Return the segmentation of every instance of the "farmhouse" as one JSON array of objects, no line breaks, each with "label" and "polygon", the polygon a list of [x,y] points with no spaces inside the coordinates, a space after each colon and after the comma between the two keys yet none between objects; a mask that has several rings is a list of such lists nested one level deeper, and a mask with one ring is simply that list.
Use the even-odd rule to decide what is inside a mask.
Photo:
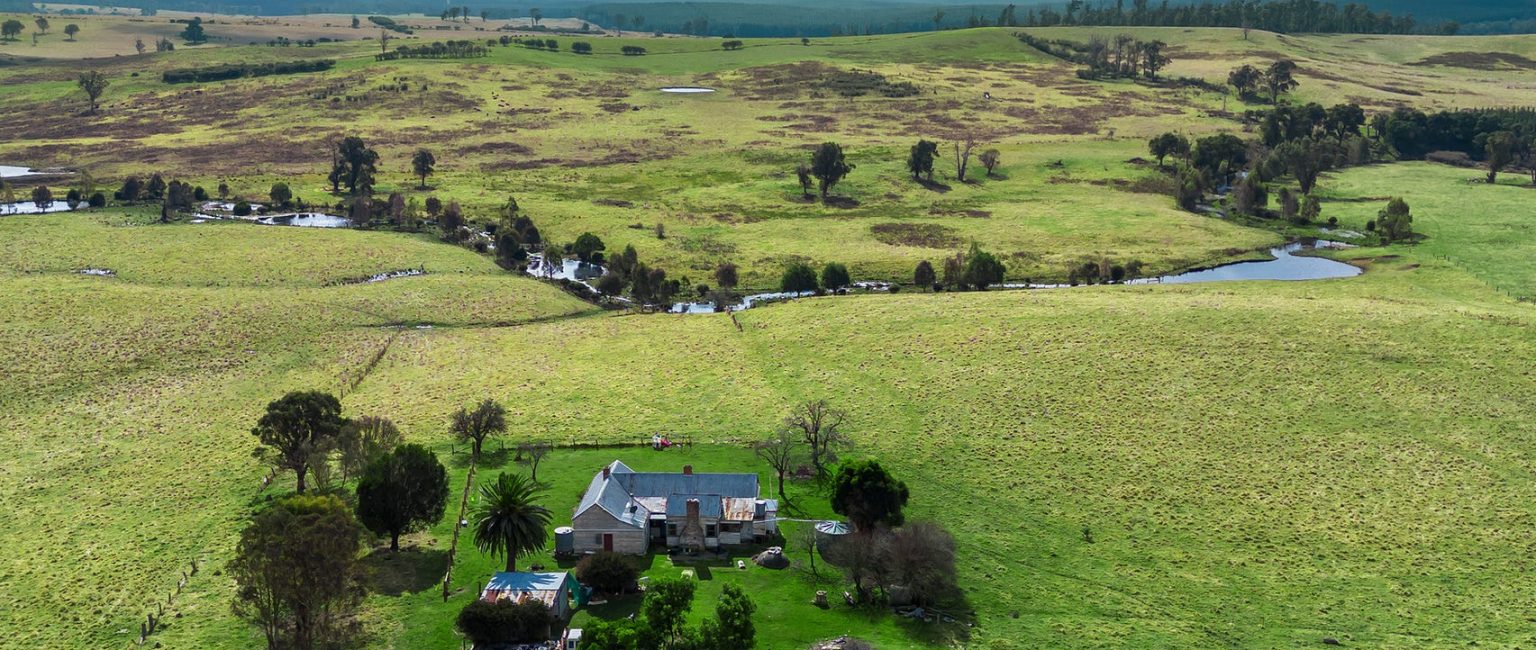
[{"label": "farmhouse", "polygon": [[641,555],[654,546],[700,550],[753,542],[754,538],[776,532],[777,501],[759,499],[758,475],[751,473],[694,473],[691,466],[684,466],[682,473],[635,472],[617,459],[594,476],[573,516],[574,552],[585,553],[606,550]]}]

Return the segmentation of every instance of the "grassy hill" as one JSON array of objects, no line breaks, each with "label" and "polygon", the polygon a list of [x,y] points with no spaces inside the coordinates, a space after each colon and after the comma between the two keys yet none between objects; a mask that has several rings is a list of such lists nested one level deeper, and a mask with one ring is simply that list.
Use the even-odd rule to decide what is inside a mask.
[{"label": "grassy hill", "polygon": [[[913,487],[912,517],[938,520],[955,533],[975,627],[928,627],[806,602],[815,588],[839,589],[833,578],[715,569],[703,594],[740,580],[759,601],[763,648],[788,648],[849,632],[883,647],[1280,647],[1337,639],[1358,647],[1528,646],[1523,570],[1535,488],[1530,482],[1532,309],[1525,180],[1510,173],[1495,187],[1464,182],[1477,172],[1422,162],[1357,167],[1321,180],[1324,215],[1357,230],[1393,195],[1411,202],[1422,243],[1328,253],[1368,269],[1351,280],[842,297],[799,301],[725,317],[607,313],[424,234],[155,222],[143,207],[0,220],[0,454],[0,522],[0,630],[27,647],[123,646],[193,558],[203,567],[171,607],[164,647],[250,647],[260,640],[229,612],[233,585],[220,574],[245,515],[290,487],[286,475],[265,491],[250,429],[265,403],[292,389],[339,391],[348,415],[386,415],[465,475],[445,428],[448,412],[488,396],[508,404],[516,442],[633,443],[659,431],[700,443],[687,453],[559,449],[542,469],[559,523],[596,466],[616,455],[643,467],[760,468],[740,444],[767,434],[795,400],[825,398],[848,411],[857,455],[877,456]],[[1148,136],[1242,131],[1213,92],[1077,80],[1070,65],[1027,47],[1001,29],[897,36],[755,41],[735,52],[703,39],[593,39],[594,55],[495,46],[484,59],[373,61],[375,42],[303,48],[211,47],[135,57],[0,67],[1,164],[86,167],[106,184],[149,171],[258,198],[279,180],[314,202],[326,201],[327,141],[357,133],[382,152],[379,191],[460,200],[471,220],[487,219],[510,193],[555,242],[586,232],[697,282],[720,260],[741,264],[746,286],[771,287],[786,261],[847,262],[857,278],[908,278],[917,259],[939,260],[973,241],[1002,254],[1013,278],[1052,279],[1081,259],[1143,260],[1154,273],[1244,256],[1286,233],[1178,211],[1145,161]],[[1231,66],[1289,56],[1302,62],[1300,100],[1431,107],[1519,105],[1536,70],[1481,68],[1475,51],[1536,56],[1536,40],[1517,38],[1290,37],[1225,30],[1143,29],[1173,46],[1170,73],[1220,79]],[[433,588],[452,522],[408,539],[414,550],[395,561],[376,554],[363,622],[369,648],[447,647],[465,591],[442,603]],[[911,182],[902,163],[912,141],[971,132],[1002,154],[998,176],[960,184],[941,159],[933,188]],[[859,167],[837,190],[842,207],[801,201],[792,170],[811,144],[839,140]],[[170,86],[158,80],[168,68],[323,57],[341,61],[328,73]],[[914,97],[839,96],[825,80],[859,71],[918,86]],[[68,79],[86,65],[112,77],[101,117],[87,117]],[[454,584],[471,592],[495,562],[470,548],[461,553]],[[420,192],[405,163],[418,146],[436,150],[441,169]],[[416,266],[428,274],[367,285],[346,280]],[[654,91],[669,84],[710,85],[716,94],[681,98]],[[791,488],[811,516],[830,515],[809,486]],[[502,453],[478,479],[524,468]],[[1059,29],[1040,34],[1077,40],[1109,30]],[[630,43],[649,49],[643,58],[617,54]],[[81,276],[87,267],[114,269],[115,277]],[[652,577],[676,574],[657,560]]]}]

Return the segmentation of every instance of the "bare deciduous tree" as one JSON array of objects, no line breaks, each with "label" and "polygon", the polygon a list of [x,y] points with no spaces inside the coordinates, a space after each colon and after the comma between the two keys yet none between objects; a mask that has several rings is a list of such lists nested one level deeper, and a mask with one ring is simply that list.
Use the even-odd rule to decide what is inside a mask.
[{"label": "bare deciduous tree", "polygon": [[846,420],[846,414],[842,411],[832,408],[826,400],[809,400],[798,405],[785,420],[785,427],[799,436],[807,446],[812,464],[819,476],[826,476],[826,467],[837,461],[837,451],[851,445],[840,428]]},{"label": "bare deciduous tree", "polygon": [[754,453],[775,471],[777,478],[778,496],[787,502],[784,490],[785,475],[793,470],[800,458],[800,439],[795,432],[788,428],[781,428],[770,439],[754,444]]},{"label": "bare deciduous tree", "polygon": [[956,178],[958,182],[965,182],[967,169],[973,148],[978,144],[975,135],[970,133],[964,133],[952,144],[955,152],[954,161],[956,172]]},{"label": "bare deciduous tree", "polygon": [[533,443],[525,443],[519,446],[518,453],[526,458],[530,466],[530,477],[533,482],[537,483],[537,473],[538,467],[541,462],[552,450],[552,445],[546,442],[535,442]]}]

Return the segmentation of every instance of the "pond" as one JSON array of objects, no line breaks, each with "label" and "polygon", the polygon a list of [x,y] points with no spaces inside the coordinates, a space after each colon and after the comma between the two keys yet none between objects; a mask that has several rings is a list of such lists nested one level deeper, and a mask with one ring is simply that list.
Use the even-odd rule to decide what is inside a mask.
[{"label": "pond", "polygon": [[[1152,278],[1143,278],[1130,281],[1125,284],[1176,284],[1247,280],[1275,280],[1280,281],[1313,280],[1353,277],[1363,272],[1359,267],[1325,258],[1293,255],[1298,252],[1322,248],[1341,249],[1354,247],[1344,243],[1322,240],[1303,240],[1270,249],[1275,259],[1239,262]],[[750,308],[758,304],[813,295],[808,293],[769,292],[744,296],[741,303],[729,306],[730,312]],[[690,314],[715,313],[716,305],[712,302],[685,302],[674,304],[669,312]],[[1003,284],[1002,289],[1065,289],[1070,285],[1052,284]],[[855,282],[852,289],[877,292],[890,290],[890,285],[876,282]]]},{"label": "pond", "polygon": [[23,201],[12,203],[0,203],[0,215],[31,215],[70,211],[86,205],[85,203],[80,203],[76,207],[72,207],[66,202],[62,200],[55,200],[47,208],[41,208],[31,201]]},{"label": "pond", "polygon": [[335,228],[344,228],[352,225],[349,219],[343,217],[321,213],[294,213],[260,217],[255,220],[258,224],[302,227]]},{"label": "pond", "polygon": [[527,261],[527,273],[536,277],[550,279],[584,282],[601,276],[606,271],[602,266],[570,259],[564,259],[561,267],[557,269],[544,268],[542,254],[530,254]]},{"label": "pond", "polygon": [[704,94],[717,92],[715,89],[703,87],[664,87],[659,90],[664,93],[677,94]]},{"label": "pond", "polygon": [[1280,281],[1313,280],[1350,277],[1358,275],[1363,271],[1359,267],[1326,258],[1293,255],[1293,253],[1321,248],[1330,249],[1352,248],[1351,245],[1325,240],[1303,240],[1270,249],[1270,253],[1276,259],[1231,263],[1207,269],[1195,270],[1172,275],[1134,280],[1127,284],[1174,284],[1250,280],[1273,280]]},{"label": "pond", "polygon": [[0,165],[0,178],[12,178],[29,176],[38,174],[39,172],[31,168],[5,165]]}]

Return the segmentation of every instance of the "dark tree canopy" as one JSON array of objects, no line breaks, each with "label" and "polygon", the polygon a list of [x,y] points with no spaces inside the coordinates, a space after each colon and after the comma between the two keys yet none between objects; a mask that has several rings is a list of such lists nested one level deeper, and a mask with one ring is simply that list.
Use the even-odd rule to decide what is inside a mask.
[{"label": "dark tree canopy", "polygon": [[413,173],[420,178],[420,189],[426,189],[426,180],[428,176],[434,173],[436,161],[434,154],[425,148],[416,150],[412,158],[412,165]]},{"label": "dark tree canopy", "polygon": [[781,278],[780,289],[785,292],[799,293],[815,291],[818,287],[816,272],[808,265],[802,262],[795,262],[786,268]]},{"label": "dark tree canopy", "polygon": [[581,261],[591,263],[601,261],[601,251],[605,250],[605,245],[599,237],[589,232],[583,232],[572,245],[571,250]]},{"label": "dark tree canopy", "polygon": [[939,155],[937,142],[921,139],[911,147],[907,163],[908,170],[914,179],[924,177],[931,182],[933,173],[934,159]]},{"label": "dark tree canopy", "polygon": [[506,599],[493,603],[477,599],[467,604],[461,611],[455,621],[456,629],[474,643],[476,647],[499,647],[503,645],[525,644],[545,642],[549,639],[551,626],[557,623],[555,616],[541,600],[531,599],[520,602]]},{"label": "dark tree canopy", "polygon": [[437,522],[442,518],[449,492],[446,470],[433,453],[420,445],[409,444],[396,447],[393,452],[377,459],[366,468],[357,486],[357,516],[361,523],[376,534],[391,536],[391,550],[399,551],[399,535]]},{"label": "dark tree canopy", "polygon": [[894,478],[875,460],[863,460],[842,465],[833,477],[831,502],[834,512],[846,516],[857,531],[870,531],[881,525],[898,527],[903,521],[902,510],[909,498],[909,491],[905,483]]},{"label": "dark tree canopy", "polygon": [[852,282],[847,268],[843,264],[835,262],[829,262],[823,269],[821,276],[821,286],[826,289],[831,290],[840,289],[847,286]]},{"label": "dark tree canopy", "polygon": [[269,404],[252,432],[264,446],[256,452],[278,468],[294,471],[296,476],[296,491],[301,494],[306,491],[305,479],[313,458],[317,452],[330,447],[346,423],[341,414],[341,405],[333,395],[319,391],[294,391]]},{"label": "dark tree canopy", "polygon": [[855,166],[845,161],[844,152],[839,144],[832,142],[827,142],[820,145],[813,154],[810,167],[810,172],[819,182],[820,194],[824,200],[832,188],[852,171]]},{"label": "dark tree canopy", "polygon": [[344,638],[340,623],[348,618],[360,599],[358,557],[360,529],[346,505],[334,496],[298,496],[285,498],[255,514],[241,535],[235,555],[226,569],[237,585],[234,612],[262,629],[269,649],[330,647]]},{"label": "dark tree canopy", "polygon": [[1186,156],[1190,150],[1190,144],[1187,138],[1180,134],[1171,132],[1167,132],[1153,138],[1149,142],[1149,151],[1157,160],[1158,166],[1162,167],[1167,156]]},{"label": "dark tree canopy", "polygon": [[1379,212],[1376,222],[1377,228],[1387,242],[1409,239],[1413,236],[1411,211],[1409,205],[1401,198],[1393,198],[1386,207]]},{"label": "dark tree canopy", "polygon": [[915,266],[913,277],[913,282],[915,286],[926,289],[931,289],[937,280],[934,268],[929,260],[922,260]]},{"label": "dark tree canopy", "polygon": [[609,551],[601,551],[584,557],[576,564],[575,577],[580,583],[591,588],[600,593],[617,594],[627,593],[635,587],[639,576],[638,567],[625,555]]},{"label": "dark tree canopy", "polygon": [[333,155],[333,167],[329,177],[334,192],[344,183],[350,194],[363,194],[370,193],[374,184],[374,177],[379,156],[375,151],[368,147],[360,137],[349,136],[336,143]]},{"label": "dark tree canopy", "polygon": [[970,252],[966,257],[964,271],[962,276],[963,282],[980,290],[985,290],[987,286],[1000,283],[1004,278],[1006,271],[1005,265],[994,255],[980,249],[979,245],[973,242]]}]

